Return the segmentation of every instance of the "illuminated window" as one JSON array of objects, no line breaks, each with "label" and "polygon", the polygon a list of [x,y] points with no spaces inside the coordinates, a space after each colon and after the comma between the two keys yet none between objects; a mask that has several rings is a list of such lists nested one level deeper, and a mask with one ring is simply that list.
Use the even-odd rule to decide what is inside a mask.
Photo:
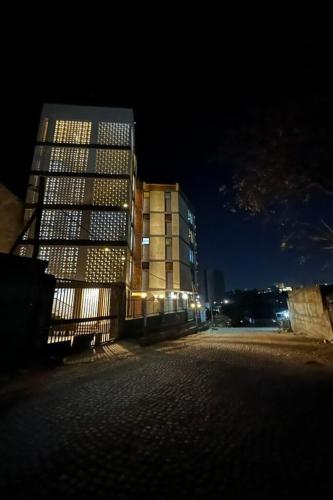
[{"label": "illuminated window", "polygon": [[110,248],[107,253],[103,248],[89,248],[87,251],[87,264],[85,276],[86,281],[93,281],[101,283],[123,281],[124,279],[126,260],[126,249],[122,248]]},{"label": "illuminated window", "polygon": [[94,240],[100,240],[104,241],[109,240],[109,241],[126,240],[127,238],[127,217],[126,213],[122,212],[109,212],[97,211],[91,213],[91,219],[89,235],[89,239]]},{"label": "illuminated window", "polygon": [[189,249],[189,261],[192,263],[194,263],[194,253],[192,249]]},{"label": "illuminated window", "polygon": [[142,240],[142,245],[149,245],[150,243],[150,238],[148,237],[143,237]]},{"label": "illuminated window", "polygon": [[97,137],[98,144],[110,145],[119,146],[130,146],[130,124],[118,123],[100,122],[98,125],[98,139]]},{"label": "illuminated window", "polygon": [[191,214],[190,210],[188,210],[188,220],[193,226],[194,224],[194,217],[192,213]]},{"label": "illuminated window", "polygon": [[63,211],[61,210],[44,210],[41,218],[40,239],[77,239],[80,235],[80,229],[82,216],[82,212],[74,210]]},{"label": "illuminated window", "polygon": [[56,147],[51,149],[51,153],[49,167],[48,171],[55,172],[76,172],[80,173],[82,172],[86,172],[88,164],[88,158],[89,150],[82,148],[60,148]]},{"label": "illuminated window", "polygon": [[90,140],[91,132],[91,122],[71,121],[60,120],[56,120],[55,127],[54,138],[54,142],[73,144],[89,144]]},{"label": "illuminated window", "polygon": [[46,179],[44,203],[47,204],[81,204],[84,202],[85,182],[85,178],[59,177],[47,177]]},{"label": "illuminated window", "polygon": [[42,260],[47,260],[49,263],[47,268],[47,272],[54,275],[58,278],[69,279],[74,279],[76,275],[78,259],[78,247],[45,247],[41,246],[39,250],[38,258]]},{"label": "illuminated window", "polygon": [[33,248],[32,245],[21,245],[19,246],[19,250],[18,252],[20,256],[27,257],[32,257]]},{"label": "illuminated window", "polygon": [[188,236],[191,243],[194,243],[195,241],[194,234],[192,230],[190,229],[189,228]]},{"label": "illuminated window", "polygon": [[92,203],[98,205],[108,205],[121,206],[128,201],[128,179],[95,179],[93,186],[93,199]]},{"label": "illuminated window", "polygon": [[126,150],[106,150],[98,149],[96,152],[96,173],[121,174],[129,174],[130,168],[130,152]]}]

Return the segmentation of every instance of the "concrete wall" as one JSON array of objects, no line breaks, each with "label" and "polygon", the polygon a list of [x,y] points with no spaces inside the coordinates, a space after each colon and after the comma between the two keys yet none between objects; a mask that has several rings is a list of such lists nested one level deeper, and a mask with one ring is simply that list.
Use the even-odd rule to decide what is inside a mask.
[{"label": "concrete wall", "polygon": [[150,235],[164,235],[165,233],[165,218],[164,213],[151,213],[150,216]]},{"label": "concrete wall", "polygon": [[172,235],[177,236],[179,236],[180,227],[179,226],[179,215],[177,214],[172,214]]},{"label": "concrete wall", "polygon": [[[173,261],[173,286],[175,290],[180,290],[180,285],[181,281],[180,274],[180,262],[178,261]],[[185,288],[181,289],[184,290],[188,290]],[[191,290],[191,288],[187,289],[190,290]]]},{"label": "concrete wall", "polygon": [[165,289],[165,263],[164,261],[160,261],[156,262],[152,261],[150,263],[149,288],[158,290]]},{"label": "concrete wall", "polygon": [[151,331],[157,330],[187,323],[187,316],[185,312],[178,312],[174,313],[164,314],[152,316],[146,318],[147,322],[147,327],[144,326],[144,318],[129,319],[125,321],[125,325],[124,330],[123,337],[140,337],[144,333]]},{"label": "concrete wall", "polygon": [[179,260],[179,238],[175,237],[173,237],[172,242],[172,257],[175,261]]},{"label": "concrete wall", "polygon": [[150,212],[155,212],[153,211],[159,212],[163,212],[164,214],[164,191],[150,191]]},{"label": "concrete wall", "polygon": [[12,246],[19,235],[23,227],[23,216],[24,206],[22,202],[2,184],[0,184],[0,252],[9,253]]},{"label": "concrete wall", "polygon": [[153,236],[155,237],[150,237],[149,254],[149,258],[152,260],[165,260],[165,237],[163,236]]},{"label": "concrete wall", "polygon": [[179,210],[179,195],[177,191],[176,192],[172,191],[174,192],[171,192],[171,208],[172,212],[178,212]]},{"label": "concrete wall", "polygon": [[325,339],[333,339],[333,332],[326,301],[323,297],[320,286],[313,286],[288,292],[288,305],[292,330],[296,333],[301,333],[313,337]]}]

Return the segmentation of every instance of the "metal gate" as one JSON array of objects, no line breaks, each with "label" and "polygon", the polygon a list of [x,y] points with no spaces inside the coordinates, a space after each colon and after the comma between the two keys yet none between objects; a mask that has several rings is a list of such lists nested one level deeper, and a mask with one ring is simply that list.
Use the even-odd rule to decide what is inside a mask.
[{"label": "metal gate", "polygon": [[61,342],[70,343],[71,347],[79,343],[86,346],[100,344],[109,341],[113,338],[112,331],[112,321],[118,317],[111,314],[111,299],[113,291],[110,284],[91,283],[79,281],[59,279],[57,282],[53,301],[51,322],[48,340],[49,344]]}]

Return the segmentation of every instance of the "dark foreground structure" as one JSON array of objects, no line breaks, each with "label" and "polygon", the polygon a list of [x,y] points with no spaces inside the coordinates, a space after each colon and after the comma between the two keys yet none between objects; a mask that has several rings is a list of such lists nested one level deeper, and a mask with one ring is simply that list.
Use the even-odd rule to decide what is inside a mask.
[{"label": "dark foreground structure", "polygon": [[142,349],[130,344],[104,347],[108,361],[83,365],[67,366],[45,375],[33,376],[21,391],[3,393],[0,432],[1,461],[0,484],[3,499],[74,498],[153,499],[198,498],[297,498],[305,490],[311,498],[329,498],[332,491],[331,457],[333,448],[332,419],[333,369],[314,354],[320,349],[332,350],[330,345],[291,342],[283,343],[279,334],[271,341],[260,338],[254,342],[220,335],[199,335]]}]

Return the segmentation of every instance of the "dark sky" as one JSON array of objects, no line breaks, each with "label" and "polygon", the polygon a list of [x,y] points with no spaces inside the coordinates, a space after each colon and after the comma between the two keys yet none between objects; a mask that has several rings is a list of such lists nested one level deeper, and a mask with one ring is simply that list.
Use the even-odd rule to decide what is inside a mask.
[{"label": "dark sky", "polygon": [[[333,265],[322,271],[327,259],[321,252],[311,255],[304,264],[299,264],[300,252],[280,252],[278,228],[260,218],[248,218],[243,214],[226,212],[218,187],[224,183],[227,170],[219,153],[220,143],[231,121],[242,122],[249,107],[259,110],[301,93],[310,96],[313,89],[332,89],[332,49],[330,13],[324,2],[320,8],[294,7],[265,10],[236,4],[232,10],[181,11],[172,9],[137,13],[140,17],[95,11],[83,21],[67,12],[43,18],[20,33],[22,43],[8,57],[8,68],[5,72],[7,94],[14,104],[9,115],[13,122],[11,130],[20,122],[20,140],[11,133],[16,160],[8,170],[2,169],[2,177],[9,187],[22,196],[25,190],[42,101],[113,106],[134,107],[136,122],[136,147],[138,159],[139,177],[148,181],[179,182],[196,209],[198,227],[199,265],[224,269],[228,288],[248,288],[268,286],[277,281],[293,282],[333,281]],[[313,217],[333,210],[332,205],[315,202],[311,207]]]}]

